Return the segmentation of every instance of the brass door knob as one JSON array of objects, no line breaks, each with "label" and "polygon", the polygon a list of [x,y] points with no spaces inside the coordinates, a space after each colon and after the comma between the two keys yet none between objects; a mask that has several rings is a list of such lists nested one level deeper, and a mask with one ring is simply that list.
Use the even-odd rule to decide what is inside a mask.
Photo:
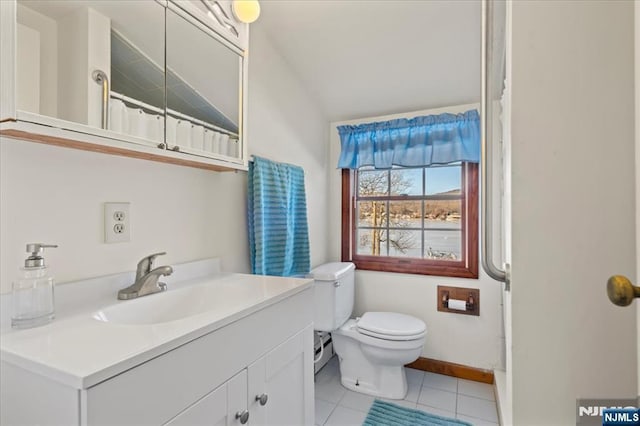
[{"label": "brass door knob", "polygon": [[631,304],[634,298],[640,298],[640,287],[633,286],[629,279],[624,276],[618,275],[614,275],[609,278],[607,282],[607,293],[611,302],[619,306],[627,306]]}]

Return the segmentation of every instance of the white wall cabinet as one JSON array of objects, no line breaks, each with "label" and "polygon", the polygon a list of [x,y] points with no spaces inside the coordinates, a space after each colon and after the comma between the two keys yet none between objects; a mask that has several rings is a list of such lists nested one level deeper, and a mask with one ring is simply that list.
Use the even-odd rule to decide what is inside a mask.
[{"label": "white wall cabinet", "polygon": [[23,0],[0,1],[0,81],[0,135],[22,140],[214,170],[246,170],[248,165],[246,136],[247,118],[248,25],[234,20],[230,1],[160,0],[144,2],[107,2],[96,0],[78,0],[71,2],[31,2]]},{"label": "white wall cabinet", "polygon": [[[307,308],[313,304],[313,288],[309,287],[303,291],[175,348],[85,389],[77,389],[2,360],[2,408],[0,419],[1,424],[82,425],[240,425],[244,419],[248,425],[314,425],[313,344],[313,313]],[[246,410],[249,419],[242,418]],[[77,356],[83,356],[80,348]]]}]

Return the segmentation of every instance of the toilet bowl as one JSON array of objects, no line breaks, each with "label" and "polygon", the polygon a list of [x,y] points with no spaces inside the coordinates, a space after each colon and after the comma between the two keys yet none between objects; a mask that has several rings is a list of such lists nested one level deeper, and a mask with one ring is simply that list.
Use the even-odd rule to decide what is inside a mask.
[{"label": "toilet bowl", "polygon": [[407,383],[404,365],[416,360],[422,352],[426,334],[426,324],[419,319],[408,315],[391,312],[368,312],[356,319],[349,319],[353,309],[354,285],[354,264],[340,262],[320,266],[312,271],[315,282],[315,330],[331,332],[334,348],[339,360],[342,385],[351,390],[375,396],[393,399],[403,399],[407,393]]},{"label": "toilet bowl", "polygon": [[[340,361],[341,383],[348,389],[379,397],[394,399],[403,399],[408,391],[404,365],[414,361],[420,356],[425,342],[426,328],[422,321],[407,315],[385,312],[367,312],[359,319],[348,320],[344,325],[332,333],[334,347]],[[373,331],[363,327],[378,324],[384,325],[394,320],[399,323],[395,328]]]}]

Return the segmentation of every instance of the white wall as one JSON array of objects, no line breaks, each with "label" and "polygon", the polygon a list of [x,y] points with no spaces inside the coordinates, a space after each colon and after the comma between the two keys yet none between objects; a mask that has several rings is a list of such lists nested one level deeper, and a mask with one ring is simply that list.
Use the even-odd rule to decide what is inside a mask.
[{"label": "white wall", "polygon": [[[218,173],[125,158],[4,139],[1,144],[0,173],[1,208],[0,212],[2,292],[9,291],[11,282],[24,258],[24,245],[28,242],[57,243],[60,248],[48,250],[45,257],[52,268],[57,282],[63,282],[134,269],[137,261],[145,255],[158,251],[167,251],[169,255],[157,261],[164,264],[224,254],[227,265],[246,270],[245,262],[238,261],[246,253],[244,223],[238,220],[244,205],[243,192],[244,174]],[[131,201],[131,243],[103,244],[103,204],[107,201]]]},{"label": "white wall", "polygon": [[17,109],[36,113],[40,113],[40,32],[27,26],[17,23],[17,29],[18,55],[16,59],[16,74],[18,78],[16,82],[16,105]]},{"label": "white wall", "polygon": [[80,8],[58,20],[58,90],[59,94],[57,107],[59,118],[66,120],[84,124],[88,124],[88,111],[87,104],[89,96],[88,91],[88,83],[91,79],[91,75],[86,75],[89,64],[88,60],[90,23],[88,9]]},{"label": "white wall", "polygon": [[[135,269],[136,262],[143,256],[156,251],[167,251],[168,255],[158,261],[166,264],[214,256],[222,256],[224,270],[245,272],[249,269],[246,224],[246,172],[219,173],[178,166],[48,146],[2,138],[0,147],[0,292],[9,292],[14,278],[24,259],[24,244],[30,242],[58,243],[61,247],[47,251],[46,258],[58,283]],[[314,265],[325,262],[327,225],[325,210],[327,189],[325,176],[326,138],[326,120],[267,40],[257,31],[251,36],[249,72],[249,143],[251,152],[276,160],[299,164],[306,170],[312,259]],[[103,204],[107,201],[131,201],[132,242],[118,244],[103,244]]]},{"label": "white wall", "polygon": [[[501,285],[481,272],[479,279],[467,279],[439,277],[420,275],[377,272],[373,271],[356,271],[356,291],[354,315],[360,315],[366,311],[387,310],[409,314],[420,318],[427,324],[428,336],[421,356],[480,368],[491,369],[498,367],[504,368],[502,359],[503,343],[501,300]],[[478,106],[473,104],[447,108],[426,110],[394,115],[330,123],[330,133],[329,186],[331,193],[331,201],[329,217],[331,234],[330,260],[340,260],[341,226],[341,172],[336,167],[340,150],[340,141],[336,126],[344,124],[357,124],[365,122],[380,121],[403,117],[465,111]],[[480,288],[481,312],[479,317],[441,312],[437,311],[437,285],[441,285]]]},{"label": "white wall", "polygon": [[536,2],[518,1],[512,3],[512,63],[511,78],[512,100],[512,261],[513,425],[575,424],[576,398],[632,397],[637,393],[635,309],[615,307],[606,297],[605,284],[611,274],[624,274],[635,280],[634,153],[633,24],[633,2],[577,1]]},{"label": "white wall", "polygon": [[[38,69],[33,71],[39,73],[38,90],[39,100],[38,111],[34,111],[49,116],[56,116],[57,112],[58,66],[57,53],[58,55],[58,29],[56,21],[27,7],[22,4],[17,4],[17,21],[23,25],[37,31],[40,35],[40,48],[38,61]],[[18,83],[27,76],[17,73]],[[45,74],[41,72],[40,65],[48,70]],[[16,43],[21,44],[20,34]],[[35,82],[27,81],[27,85]],[[20,48],[17,53],[21,54]],[[28,109],[29,112],[34,110]],[[17,109],[21,109],[19,105]]]},{"label": "white wall", "polygon": [[310,226],[309,232],[312,268],[327,261],[329,225],[327,214],[328,203],[327,168],[331,166],[328,160],[326,119],[322,115],[319,105],[312,101],[307,88],[302,85],[273,46],[259,25],[259,20],[257,25],[251,25],[249,71],[249,148],[250,154],[303,166],[305,170],[305,178],[308,214]]}]

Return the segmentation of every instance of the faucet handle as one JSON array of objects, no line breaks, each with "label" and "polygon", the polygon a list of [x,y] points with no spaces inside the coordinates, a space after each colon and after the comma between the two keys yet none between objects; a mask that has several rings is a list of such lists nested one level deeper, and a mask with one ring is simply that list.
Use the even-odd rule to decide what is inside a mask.
[{"label": "faucet handle", "polygon": [[137,279],[141,278],[144,275],[151,271],[152,267],[153,267],[153,263],[156,257],[162,255],[166,255],[166,252],[159,252],[147,256],[142,259],[138,262],[136,275]]}]

